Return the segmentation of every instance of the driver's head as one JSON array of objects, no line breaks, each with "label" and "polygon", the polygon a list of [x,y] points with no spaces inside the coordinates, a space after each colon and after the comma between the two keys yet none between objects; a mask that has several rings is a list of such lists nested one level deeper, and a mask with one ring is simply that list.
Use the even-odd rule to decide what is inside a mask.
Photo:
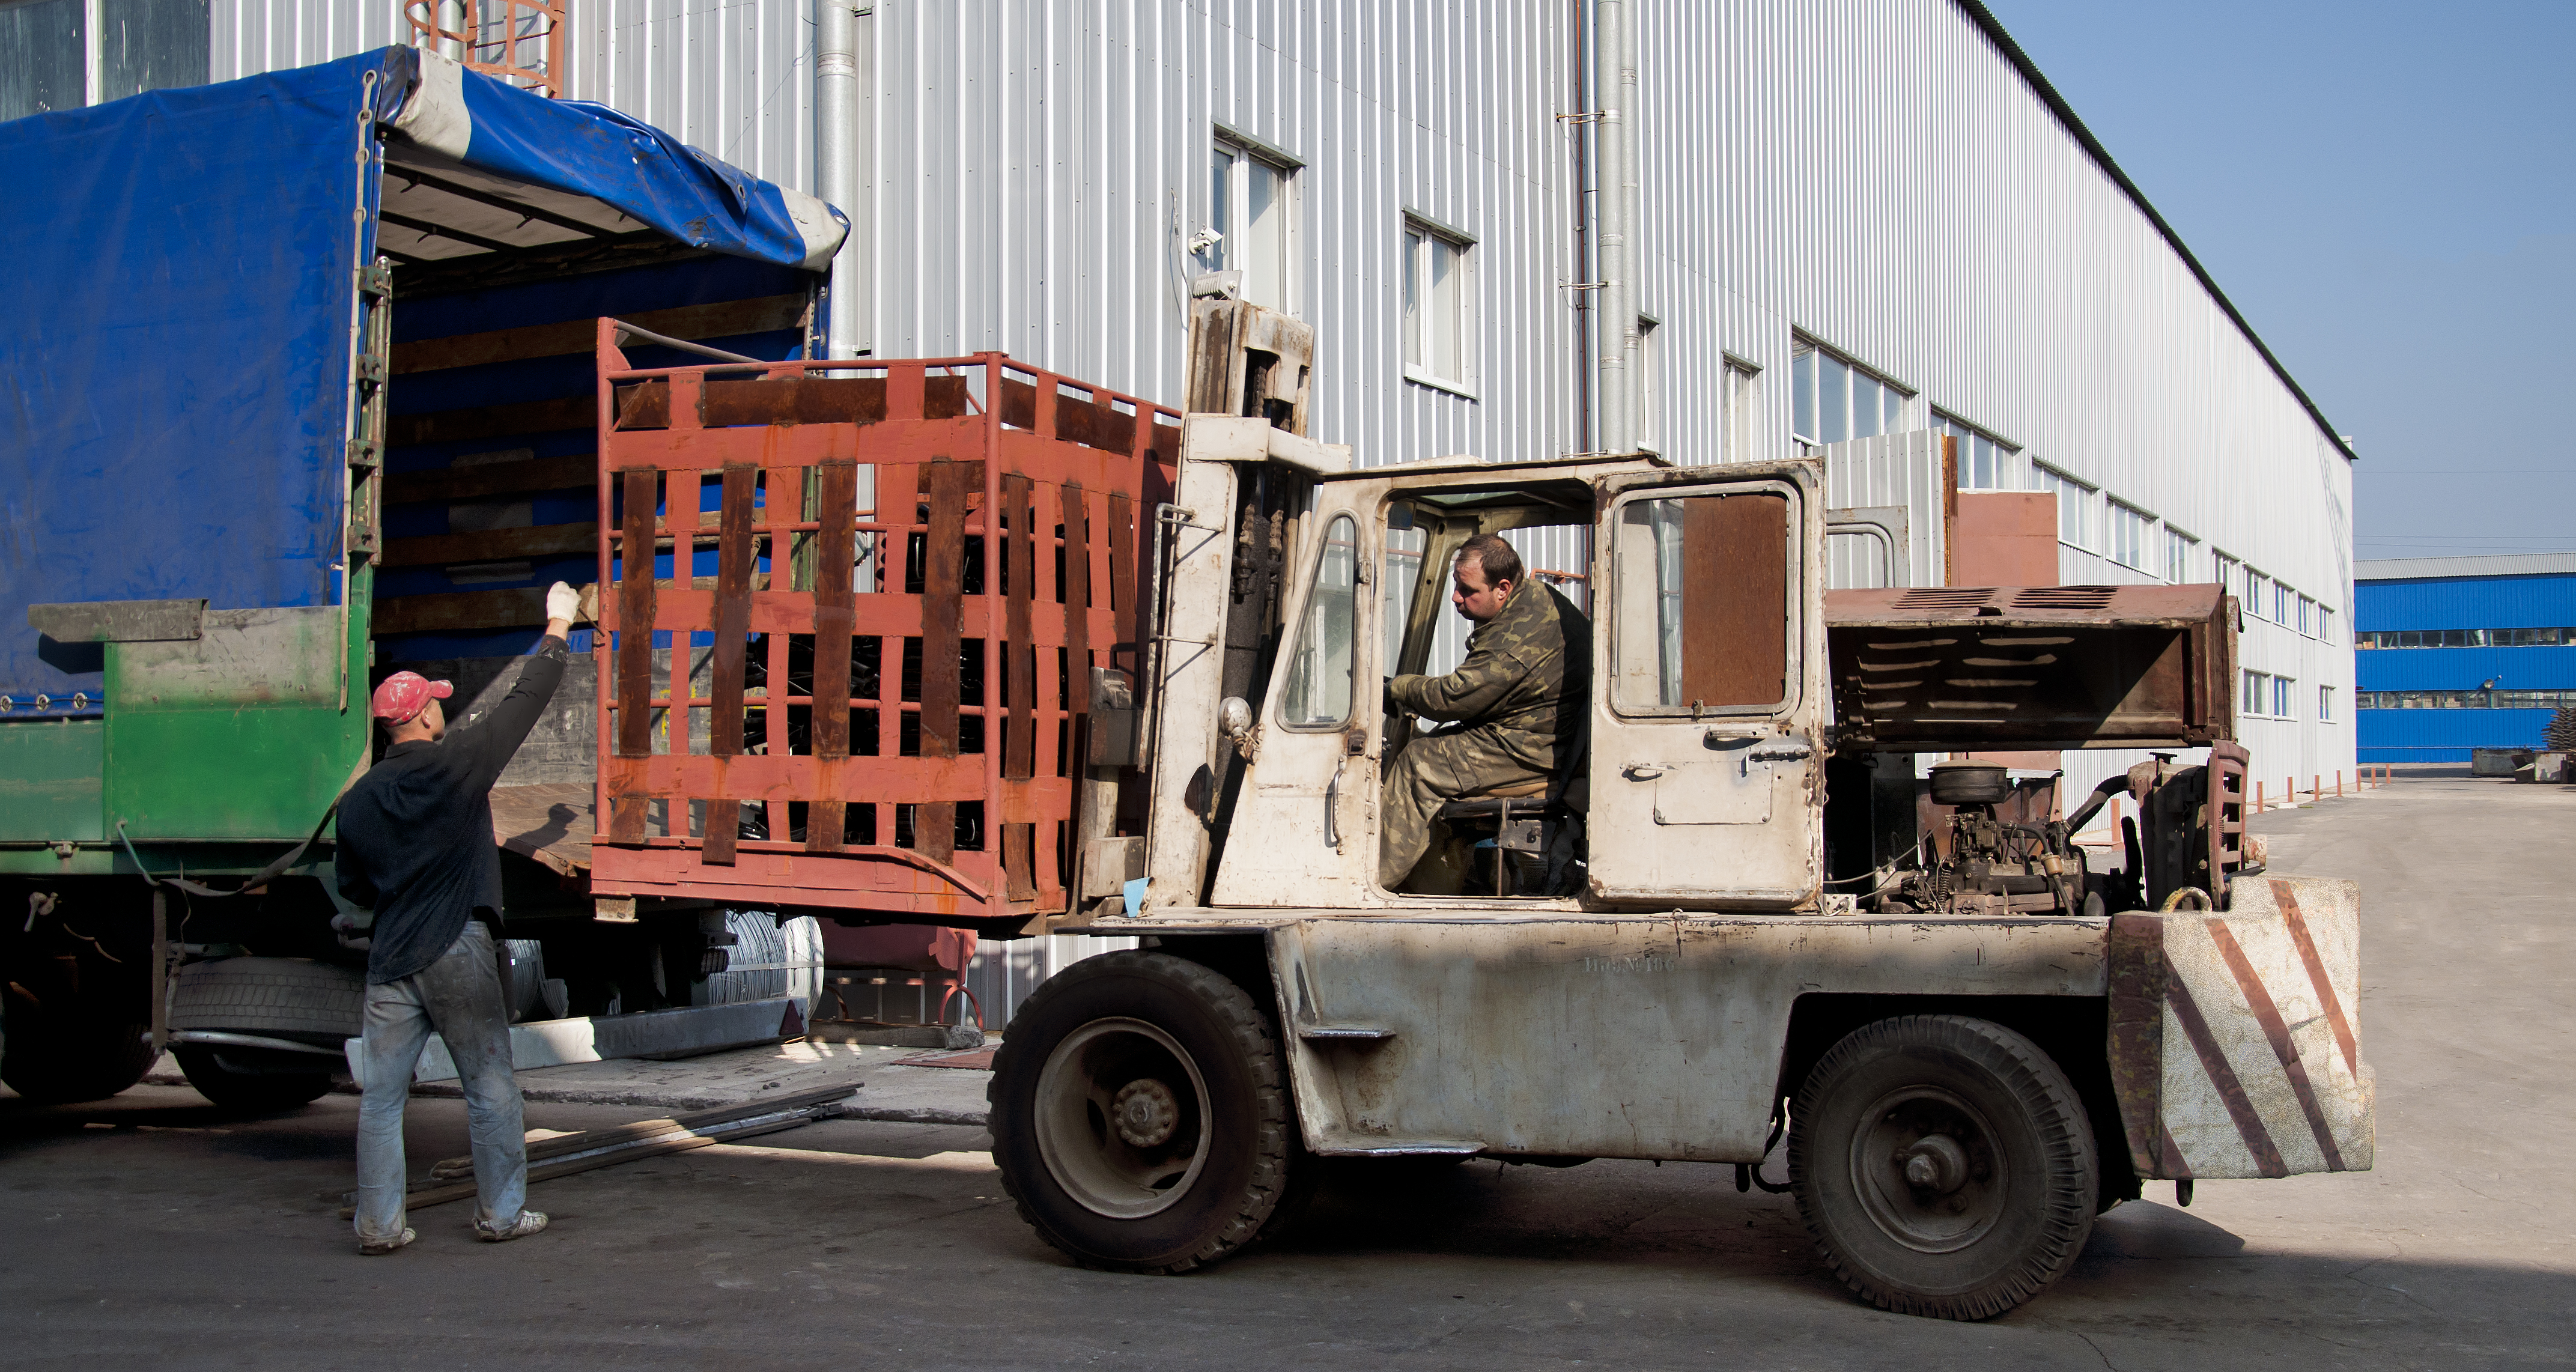
[{"label": "driver's head", "polygon": [[1497,536],[1486,534],[1470,538],[1461,548],[1454,565],[1452,603],[1462,617],[1481,624],[1495,619],[1524,576],[1522,563],[1512,548]]}]

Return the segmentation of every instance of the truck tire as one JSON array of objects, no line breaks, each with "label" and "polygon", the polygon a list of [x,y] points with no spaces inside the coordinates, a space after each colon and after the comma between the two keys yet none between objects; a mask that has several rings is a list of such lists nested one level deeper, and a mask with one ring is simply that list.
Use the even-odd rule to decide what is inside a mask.
[{"label": "truck tire", "polygon": [[1882,1310],[1976,1321],[2004,1313],[2037,1294],[2071,1267],[2091,1233],[2099,1189],[2097,1150],[2083,1101],[2059,1067],[2025,1036],[1986,1020],[1946,1015],[1893,1018],[1866,1025],[1843,1038],[1818,1063],[1795,1098],[1789,1142],[1790,1177],[1801,1215],[1822,1256],[1850,1289]]},{"label": "truck tire", "polygon": [[332,1079],[329,1072],[300,1072],[271,1066],[265,1059],[286,1054],[258,1055],[260,1060],[248,1062],[233,1060],[231,1055],[206,1046],[179,1046],[173,1052],[191,1087],[219,1108],[229,1111],[262,1112],[295,1108],[312,1102],[328,1090]]},{"label": "truck tire", "polygon": [[156,1059],[149,1043],[149,1024],[79,1016],[60,1017],[48,1014],[11,994],[7,1017],[5,1057],[0,1057],[0,1080],[27,1100],[42,1103],[71,1103],[112,1097],[140,1081]]},{"label": "truck tire", "polygon": [[332,1048],[361,1033],[365,977],[358,969],[302,959],[239,957],[189,964],[179,974],[170,1018],[173,1029],[205,1029],[284,1037]]},{"label": "truck tire", "polygon": [[1124,950],[1087,959],[1044,982],[1013,1018],[996,1057],[988,1097],[993,1158],[1022,1217],[1048,1242],[1088,1268],[1139,1273],[1182,1273],[1221,1259],[1251,1242],[1288,1199],[1302,1160],[1276,1037],[1249,994],[1205,966],[1160,953]]}]

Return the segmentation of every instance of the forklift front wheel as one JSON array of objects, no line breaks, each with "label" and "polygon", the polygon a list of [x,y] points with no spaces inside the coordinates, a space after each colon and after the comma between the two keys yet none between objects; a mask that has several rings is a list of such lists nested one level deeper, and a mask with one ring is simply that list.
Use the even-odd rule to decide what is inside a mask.
[{"label": "forklift front wheel", "polygon": [[1250,996],[1204,966],[1161,953],[1128,950],[1084,960],[1045,982],[1012,1020],[998,1054],[988,1096],[994,1160],[1023,1216],[1046,1240],[1086,1266],[1129,1272],[1178,1273],[1218,1260],[1253,1240],[1285,1198],[1297,1146],[1277,1041]]},{"label": "forklift front wheel", "polygon": [[2089,1236],[2098,1201],[2098,1157],[2085,1106],[2063,1071],[2028,1038],[1999,1024],[1962,1016],[1907,1016],[1865,1025],[1836,1044],[1809,1075],[1794,1104],[1789,1153],[1791,1179],[1802,1218],[1826,1260],[1849,1288],[1882,1309],[1947,1319],[1980,1320],[2004,1313],[2034,1296],[2070,1268]]}]

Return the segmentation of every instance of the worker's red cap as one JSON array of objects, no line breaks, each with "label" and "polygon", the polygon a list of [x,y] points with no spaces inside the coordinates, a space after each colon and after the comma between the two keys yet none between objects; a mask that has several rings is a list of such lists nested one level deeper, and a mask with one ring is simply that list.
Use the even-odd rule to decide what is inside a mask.
[{"label": "worker's red cap", "polygon": [[452,684],[446,680],[430,681],[414,671],[401,671],[389,677],[376,688],[372,697],[372,715],[395,724],[407,723],[422,713],[432,699],[444,699],[452,696]]}]

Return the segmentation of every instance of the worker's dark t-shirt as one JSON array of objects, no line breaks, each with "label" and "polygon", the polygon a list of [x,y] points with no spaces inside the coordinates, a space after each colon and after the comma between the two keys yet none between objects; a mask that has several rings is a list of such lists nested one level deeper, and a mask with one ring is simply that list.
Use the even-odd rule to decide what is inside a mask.
[{"label": "worker's dark t-shirt", "polygon": [[500,867],[489,803],[490,790],[537,720],[561,680],[570,653],[563,638],[546,636],[508,695],[478,719],[450,726],[439,741],[414,740],[393,746],[344,796],[338,814],[337,872],[340,892],[354,903],[374,908],[367,982],[381,985],[420,973],[446,952],[479,909],[497,921],[501,905]]}]

